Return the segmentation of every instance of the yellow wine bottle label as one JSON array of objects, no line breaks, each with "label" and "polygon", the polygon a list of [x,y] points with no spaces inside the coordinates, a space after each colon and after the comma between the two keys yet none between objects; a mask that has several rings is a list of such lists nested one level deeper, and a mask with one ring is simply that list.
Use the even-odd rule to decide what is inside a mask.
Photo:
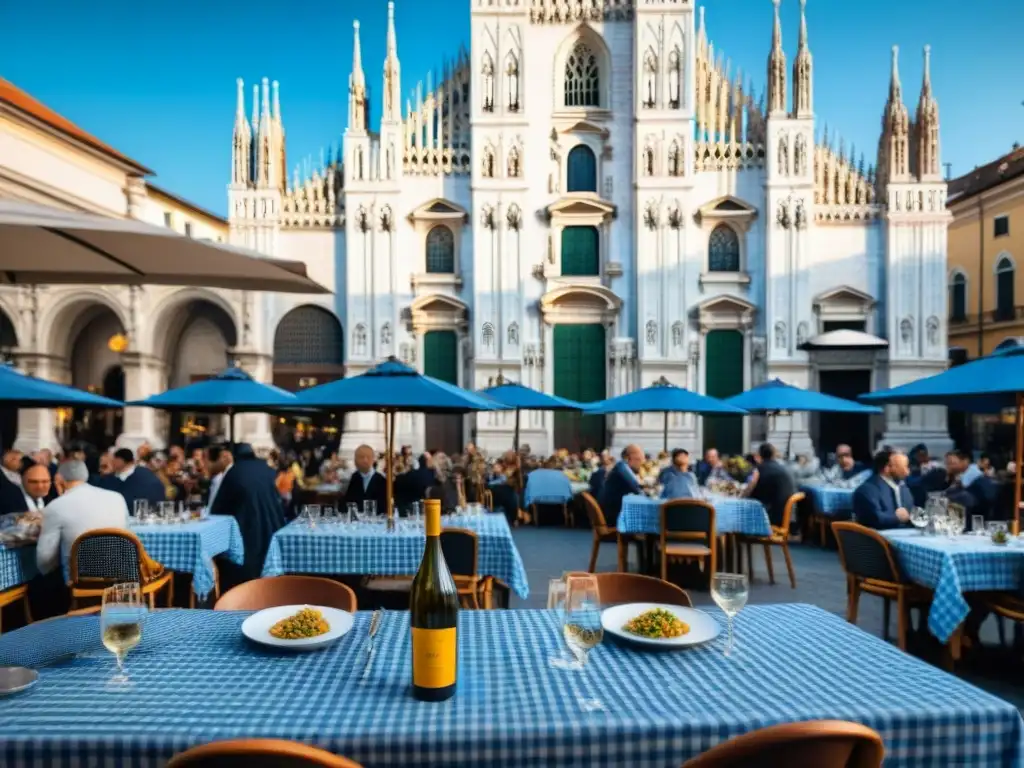
[{"label": "yellow wine bottle label", "polygon": [[437,499],[428,499],[424,501],[425,517],[425,536],[439,536],[441,532],[441,502]]},{"label": "yellow wine bottle label", "polygon": [[457,628],[434,629],[413,628],[412,630],[412,650],[413,686],[425,688],[444,688],[455,684],[457,671]]}]

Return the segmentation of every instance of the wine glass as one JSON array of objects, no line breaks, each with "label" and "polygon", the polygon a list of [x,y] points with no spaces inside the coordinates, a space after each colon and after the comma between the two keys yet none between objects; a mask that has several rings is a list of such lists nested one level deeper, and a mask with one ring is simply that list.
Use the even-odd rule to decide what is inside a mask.
[{"label": "wine glass", "polygon": [[113,585],[105,589],[102,596],[101,619],[102,642],[106,648],[116,655],[118,673],[112,678],[111,683],[122,684],[129,682],[125,671],[124,662],[127,653],[140,642],[142,634],[142,622],[144,607],[139,583],[132,582]]},{"label": "wine glass", "polygon": [[363,501],[363,513],[365,518],[372,522],[377,522],[377,506],[375,500],[367,499]]},{"label": "wine glass", "polygon": [[727,616],[728,630],[728,640],[725,655],[730,656],[734,646],[734,618],[746,604],[748,598],[749,590],[747,577],[743,574],[715,573],[712,578],[711,593],[713,600]]},{"label": "wine glass", "polygon": [[347,523],[360,522],[360,515],[358,505],[352,501],[346,504],[346,511]]},{"label": "wine glass", "polygon": [[929,522],[929,515],[927,511],[921,507],[917,506],[914,506],[911,511],[910,519],[913,526],[918,529],[923,533]]},{"label": "wine glass", "polygon": [[972,515],[971,522],[971,530],[974,535],[980,536],[985,534],[985,519],[983,515]]},{"label": "wine glass", "polygon": [[[589,574],[585,575],[574,574],[566,577],[564,619],[563,624],[563,637],[575,661],[567,666],[586,674],[589,651],[599,644],[603,637],[603,629],[601,621],[600,596],[598,583],[595,577]],[[599,699],[588,696],[580,696],[578,700],[583,711],[598,711],[604,709]]]}]

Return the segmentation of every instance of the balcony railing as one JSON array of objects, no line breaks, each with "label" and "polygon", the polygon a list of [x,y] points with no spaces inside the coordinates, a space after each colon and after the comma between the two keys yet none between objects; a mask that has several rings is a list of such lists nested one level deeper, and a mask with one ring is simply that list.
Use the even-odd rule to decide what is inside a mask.
[{"label": "balcony railing", "polygon": [[980,313],[950,314],[948,320],[949,326],[977,325],[981,319],[987,324],[1005,323],[1024,320],[1024,304],[1010,308],[998,308]]}]

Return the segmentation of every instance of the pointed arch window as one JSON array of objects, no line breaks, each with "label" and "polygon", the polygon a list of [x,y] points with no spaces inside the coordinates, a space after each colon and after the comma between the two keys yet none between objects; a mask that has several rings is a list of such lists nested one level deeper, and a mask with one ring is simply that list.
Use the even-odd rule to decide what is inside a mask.
[{"label": "pointed arch window", "polygon": [[576,43],[566,60],[564,75],[564,106],[573,108],[600,107],[600,69],[597,54],[582,41]]},{"label": "pointed arch window", "polygon": [[596,158],[594,152],[587,145],[578,145],[569,152],[567,159],[567,192],[597,192],[597,179]]},{"label": "pointed arch window", "polygon": [[709,239],[708,252],[708,272],[740,272],[740,248],[739,237],[733,228],[725,224],[719,224],[712,232]]},{"label": "pointed arch window", "polygon": [[1013,319],[1015,314],[1015,267],[1012,260],[1005,255],[998,262],[996,268],[996,290],[997,304],[994,319],[998,321]]},{"label": "pointed arch window", "polygon": [[965,322],[967,318],[967,284],[966,277],[962,272],[958,272],[952,276],[949,286],[949,318],[950,322]]},{"label": "pointed arch window", "polygon": [[426,241],[426,273],[441,274],[454,274],[454,236],[451,229],[443,225],[437,225],[429,231]]}]

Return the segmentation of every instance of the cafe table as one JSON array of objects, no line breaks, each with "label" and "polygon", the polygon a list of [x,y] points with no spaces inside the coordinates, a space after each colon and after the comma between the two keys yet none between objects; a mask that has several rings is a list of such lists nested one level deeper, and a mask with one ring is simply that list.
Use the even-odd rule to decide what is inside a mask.
[{"label": "cafe table", "polygon": [[812,504],[815,512],[833,520],[847,520],[852,517],[854,488],[808,483],[800,485],[800,490],[804,492]]},{"label": "cafe table", "polygon": [[33,542],[17,546],[0,546],[0,592],[25,584],[33,578],[38,572],[36,564],[36,548]]},{"label": "cafe table", "polygon": [[244,562],[244,547],[241,533],[237,520],[232,516],[212,515],[204,519],[185,522],[131,524],[131,531],[138,536],[150,557],[168,569],[177,572],[187,572],[192,574],[193,591],[200,600],[205,599],[215,586],[216,572],[212,558],[224,554],[234,563],[240,565]]},{"label": "cafe table", "polygon": [[[314,526],[300,518],[275,533],[269,546],[262,573],[264,577],[291,573],[339,575],[413,576],[417,571],[424,552],[425,537],[422,525],[405,518],[396,521],[395,529],[389,530],[384,522],[327,522],[322,519]],[[498,513],[442,516],[442,525],[446,528],[465,528],[476,532],[478,543],[478,575],[499,578],[524,600],[530,593],[524,564],[513,539],[505,515]]]},{"label": "cafe table", "polygon": [[[738,616],[735,655],[724,657],[722,638],[686,651],[654,653],[606,641],[591,652],[586,673],[552,667],[550,660],[564,651],[557,611],[463,611],[459,618],[459,675],[456,696],[443,703],[422,703],[410,697],[409,613],[385,612],[371,664],[366,666],[369,612],[357,613],[353,629],[330,648],[308,653],[274,652],[245,640],[239,629],[247,613],[173,609],[153,612],[144,621],[142,643],[127,657],[128,686],[112,683],[114,657],[101,648],[98,616],[68,617],[35,624],[0,637],[0,663],[39,668],[40,682],[23,693],[0,699],[0,764],[66,767],[85,765],[158,768],[174,754],[205,741],[241,738],[273,738],[303,741],[345,756],[369,768],[392,766],[618,766],[633,768],[676,766],[730,737],[776,723],[828,718],[856,721],[876,730],[885,741],[888,767],[969,765],[973,768],[1005,768],[1021,764],[1023,723],[1016,707],[926,664],[813,605],[750,606]],[[600,700],[602,711],[585,711],[579,698]]]},{"label": "cafe table", "polygon": [[923,535],[920,530],[903,528],[880,531],[893,545],[901,568],[906,577],[917,583],[935,590],[927,621],[930,632],[943,643],[947,643],[970,613],[965,593],[980,591],[1018,591],[1024,584],[1024,545],[1015,540],[1006,545],[994,545],[988,536],[962,535],[956,537]]}]

